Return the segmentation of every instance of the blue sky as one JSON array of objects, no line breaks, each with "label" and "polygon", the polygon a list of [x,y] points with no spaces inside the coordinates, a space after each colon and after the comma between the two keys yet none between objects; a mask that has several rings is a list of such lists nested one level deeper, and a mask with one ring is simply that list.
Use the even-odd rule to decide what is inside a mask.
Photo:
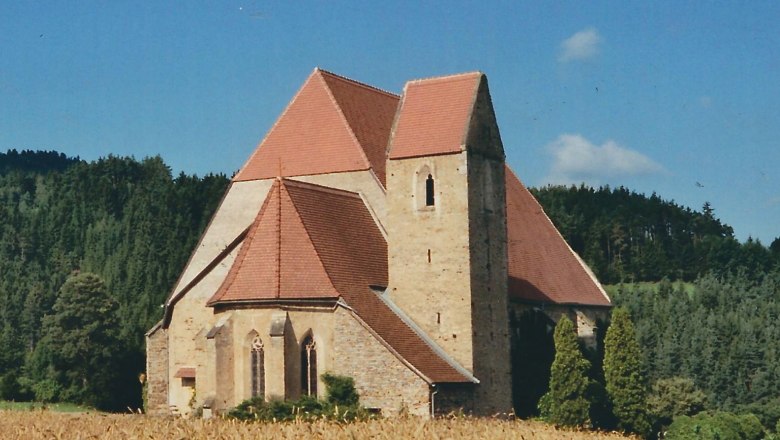
[{"label": "blue sky", "polygon": [[780,2],[683,2],[679,1],[549,2],[288,2],[241,1],[125,2],[2,2],[0,16],[0,149],[53,149],[89,160],[107,155],[162,156],[175,173],[233,172],[242,165],[315,65],[397,93],[408,79],[479,70],[487,73],[509,164],[528,186],[578,182],[624,186],[698,209],[708,200],[722,220],[734,227],[738,238],[757,237],[766,245],[780,235],[780,30]]}]

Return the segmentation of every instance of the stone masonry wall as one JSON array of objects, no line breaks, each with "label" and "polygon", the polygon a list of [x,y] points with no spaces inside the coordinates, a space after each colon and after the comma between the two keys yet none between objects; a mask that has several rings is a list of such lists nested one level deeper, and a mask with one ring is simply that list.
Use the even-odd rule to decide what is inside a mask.
[{"label": "stone masonry wall", "polygon": [[504,169],[503,161],[487,158],[479,154],[469,153],[469,202],[471,262],[470,266],[472,294],[471,298],[474,346],[474,375],[481,381],[474,389],[474,413],[482,415],[490,415],[498,413],[508,413],[512,408],[510,339],[509,335],[507,245]]},{"label": "stone masonry wall", "polygon": [[334,332],[336,336],[333,357],[338,360],[331,368],[332,373],[352,377],[360,396],[361,405],[371,408],[380,408],[383,415],[389,416],[396,415],[400,411],[407,411],[410,415],[429,416],[429,397],[428,384],[401,361],[346,309],[338,308],[335,313],[335,325]]},{"label": "stone masonry wall", "polygon": [[[387,215],[389,282],[388,294],[393,301],[444,350],[466,369],[473,370],[473,357],[468,204],[467,177],[467,153],[394,160],[389,160],[387,167]],[[427,172],[434,177],[435,206],[425,206],[425,185],[419,183],[427,178]]]},{"label": "stone masonry wall", "polygon": [[147,357],[146,363],[147,401],[146,413],[152,415],[161,415],[168,414],[168,346],[167,331],[162,328],[158,328],[146,337]]}]

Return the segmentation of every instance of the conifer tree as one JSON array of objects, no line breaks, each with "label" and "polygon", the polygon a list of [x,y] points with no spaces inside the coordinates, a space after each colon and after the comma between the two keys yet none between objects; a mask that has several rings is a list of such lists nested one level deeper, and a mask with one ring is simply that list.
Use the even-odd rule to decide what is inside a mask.
[{"label": "conifer tree", "polygon": [[611,323],[607,332],[605,340],[604,370],[607,392],[613,408],[613,412],[617,420],[617,427],[623,431],[645,435],[649,433],[651,428],[648,415],[646,380],[642,370],[641,359],[642,354],[636,337],[634,328],[627,311],[621,308],[617,308],[613,310]]},{"label": "conifer tree", "polygon": [[551,368],[550,385],[549,390],[542,398],[539,403],[539,408],[542,418],[557,425],[566,426],[581,426],[589,424],[589,417],[590,403],[587,397],[589,386],[588,372],[590,365],[581,352],[578,343],[573,323],[564,315],[557,323],[554,334],[555,350],[555,357]]}]

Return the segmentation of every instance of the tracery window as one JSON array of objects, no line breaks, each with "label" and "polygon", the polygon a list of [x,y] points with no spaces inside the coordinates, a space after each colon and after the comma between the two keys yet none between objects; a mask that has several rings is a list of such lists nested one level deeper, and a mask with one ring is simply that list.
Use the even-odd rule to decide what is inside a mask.
[{"label": "tracery window", "polygon": [[303,395],[317,396],[317,356],[315,342],[311,334],[309,334],[303,341],[301,345],[301,391]]},{"label": "tracery window", "polygon": [[264,357],[264,346],[260,336],[255,336],[251,342],[250,357],[251,385],[251,397],[264,396],[265,394],[265,380]]}]

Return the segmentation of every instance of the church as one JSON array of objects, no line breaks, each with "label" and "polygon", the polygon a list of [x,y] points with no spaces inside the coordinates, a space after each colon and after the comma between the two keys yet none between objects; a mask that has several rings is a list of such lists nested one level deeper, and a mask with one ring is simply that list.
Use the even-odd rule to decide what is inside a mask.
[{"label": "church", "polygon": [[251,397],[296,399],[303,395],[326,396],[320,377],[325,372],[353,377],[363,405],[388,417],[401,411],[422,416],[433,416],[459,410],[478,415],[508,413],[524,392],[514,373],[533,359],[513,342],[525,337],[518,318],[536,314],[549,321],[548,334],[559,317],[570,316],[585,344],[595,344],[599,323],[607,318],[612,302],[583,260],[566,243],[535,199],[507,165],[485,74],[474,72],[408,81],[399,95],[315,68],[233,180],[164,305],[164,318],[147,333],[147,412],[154,414],[222,413]]}]

